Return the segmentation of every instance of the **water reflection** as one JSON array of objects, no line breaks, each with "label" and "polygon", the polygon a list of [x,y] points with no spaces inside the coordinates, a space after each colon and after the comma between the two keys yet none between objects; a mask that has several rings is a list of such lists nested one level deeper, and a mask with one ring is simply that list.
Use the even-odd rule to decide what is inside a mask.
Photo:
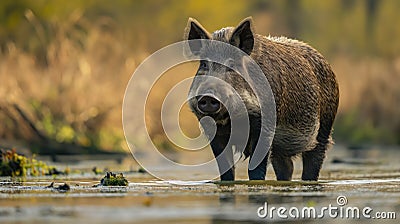
[{"label": "water reflection", "polygon": [[[303,206],[316,204],[326,200],[326,196],[318,194],[325,190],[323,184],[313,183],[308,185],[301,182],[295,183],[291,182],[271,181],[258,182],[255,184],[250,181],[237,181],[237,184],[231,184],[227,186],[221,185],[218,186],[219,192],[219,202],[218,213],[211,216],[212,223],[265,223],[266,220],[259,218],[256,213],[258,208],[266,203],[272,206],[296,205],[303,204]],[[294,197],[293,193],[297,194]]]},{"label": "water reflection", "polygon": [[[64,221],[80,223],[113,223],[118,216],[118,221],[128,223],[162,223],[166,221],[170,223],[265,223],[271,220],[259,219],[256,210],[266,202],[271,206],[297,207],[310,206],[323,206],[336,203],[336,196],[345,195],[349,200],[349,205],[370,206],[374,208],[389,211],[400,212],[400,165],[398,161],[400,150],[394,151],[375,150],[369,151],[355,151],[334,148],[330,153],[321,174],[321,182],[304,182],[300,181],[280,182],[274,180],[260,181],[237,181],[228,183],[180,182],[159,181],[148,175],[135,172],[125,173],[130,183],[127,188],[96,188],[91,186],[99,183],[100,175],[96,176],[90,170],[94,162],[86,162],[90,175],[82,174],[72,175],[55,180],[51,177],[44,177],[40,179],[31,178],[25,182],[17,184],[9,178],[4,179],[0,178],[0,224],[11,220],[21,223],[35,219],[39,223]],[[360,158],[374,159],[380,163],[374,164],[365,164],[333,163],[333,158],[347,159]],[[58,184],[67,181],[71,187],[70,192],[61,194],[46,188],[53,180]],[[103,163],[95,162],[99,168]],[[346,220],[346,222],[357,222],[357,220]],[[303,222],[308,220],[299,220]]]}]

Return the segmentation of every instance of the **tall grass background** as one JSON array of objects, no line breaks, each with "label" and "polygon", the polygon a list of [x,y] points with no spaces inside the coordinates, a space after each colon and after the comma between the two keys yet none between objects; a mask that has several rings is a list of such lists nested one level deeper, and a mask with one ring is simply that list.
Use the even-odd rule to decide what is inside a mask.
[{"label": "tall grass background", "polygon": [[[342,1],[213,1],[212,5],[207,1],[165,1],[161,4],[157,1],[48,1],[1,1],[0,6],[0,102],[0,142],[21,142],[28,146],[41,140],[27,121],[44,136],[57,142],[104,149],[112,151],[127,150],[124,140],[121,117],[122,102],[126,85],[135,69],[151,53],[166,45],[182,40],[183,32],[188,16],[195,17],[210,31],[226,26],[234,26],[244,17],[252,14],[257,32],[264,35],[284,35],[308,42],[326,56],[335,71],[340,87],[340,105],[334,133],[335,142],[355,145],[382,144],[400,144],[400,25],[400,16],[396,11],[400,6],[399,1],[385,0],[380,1],[364,0]],[[146,119],[150,135],[155,143],[167,149],[172,147],[163,132],[160,120],[161,103],[170,88],[179,81],[194,74],[196,65],[192,64],[177,71],[166,73],[153,89],[148,100]],[[184,106],[179,119],[183,132],[193,137],[199,134],[198,125],[188,108]]]}]

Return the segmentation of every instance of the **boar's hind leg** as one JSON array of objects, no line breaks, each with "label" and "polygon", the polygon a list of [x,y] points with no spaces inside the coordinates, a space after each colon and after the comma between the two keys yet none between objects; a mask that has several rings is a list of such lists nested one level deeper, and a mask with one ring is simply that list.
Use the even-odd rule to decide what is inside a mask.
[{"label": "boar's hind leg", "polygon": [[[317,139],[317,144],[313,150],[304,152],[302,154],[303,167],[302,176],[302,180],[309,180],[314,181],[318,180],[320,170],[322,166],[323,162],[325,158],[326,151],[330,143],[330,138],[333,122],[335,115],[333,112],[332,115],[320,120],[321,124],[318,132]],[[335,109],[331,111],[336,111]]]},{"label": "boar's hind leg", "polygon": [[304,152],[302,153],[303,167],[302,176],[302,180],[307,180],[314,181],[318,180],[320,170],[322,166],[323,161],[325,157],[325,153],[327,148],[327,144],[319,143],[318,143],[316,147],[311,151]]},{"label": "boar's hind leg", "polygon": [[317,140],[318,143],[312,151],[303,152],[302,155],[303,165],[302,180],[318,180],[319,174],[325,155],[327,149],[330,144],[330,138],[332,130],[333,123],[337,112],[339,100],[339,92],[338,86],[333,73],[323,60],[321,66],[316,66],[320,68],[325,68],[325,74],[321,74],[317,76],[321,85],[322,92],[321,93],[320,123],[320,126],[318,131]]},{"label": "boar's hind leg", "polygon": [[290,156],[280,155],[273,152],[272,151],[271,158],[271,162],[275,172],[277,180],[291,180],[293,172],[293,162],[291,157]]}]

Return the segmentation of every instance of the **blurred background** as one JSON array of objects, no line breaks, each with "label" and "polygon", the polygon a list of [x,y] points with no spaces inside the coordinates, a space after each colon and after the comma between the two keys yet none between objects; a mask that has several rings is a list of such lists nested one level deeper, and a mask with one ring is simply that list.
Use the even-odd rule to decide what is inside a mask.
[{"label": "blurred background", "polygon": [[[288,0],[275,1],[255,0],[244,1],[238,0],[190,1],[168,0],[163,1],[153,0],[140,1],[76,0],[65,1],[57,0],[1,0],[0,5],[0,148],[23,147],[34,153],[55,154],[127,152],[122,126],[121,111],[125,88],[136,67],[153,52],[167,45],[181,40],[188,17],[195,17],[210,31],[229,26],[234,26],[247,16],[253,16],[257,33],[265,35],[286,36],[307,42],[321,52],[332,65],[340,85],[340,107],[335,125],[334,138],[336,142],[353,146],[382,145],[400,145],[400,13],[400,0],[339,0],[333,1],[305,0],[294,1]],[[162,100],[173,85],[184,78],[194,75],[196,64],[161,80],[152,91],[146,109],[146,121],[154,143],[166,149],[173,147],[164,135],[159,120]],[[197,121],[189,110],[182,110],[179,121],[188,136],[195,136],[199,134]]]}]

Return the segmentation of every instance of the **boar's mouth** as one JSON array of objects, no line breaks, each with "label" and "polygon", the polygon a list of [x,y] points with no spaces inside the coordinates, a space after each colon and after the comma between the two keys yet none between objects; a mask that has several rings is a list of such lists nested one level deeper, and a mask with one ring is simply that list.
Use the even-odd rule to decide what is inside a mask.
[{"label": "boar's mouth", "polygon": [[230,117],[227,108],[226,109],[225,105],[221,104],[221,106],[217,113],[210,113],[208,114],[200,111],[197,105],[197,100],[193,98],[189,100],[189,104],[191,111],[195,114],[198,119],[199,120],[204,117],[208,116],[214,119],[214,120],[217,124],[221,124],[224,125],[229,121]]},{"label": "boar's mouth", "polygon": [[225,125],[230,119],[229,113],[228,112],[225,106],[221,106],[221,108],[219,112],[215,114],[207,115],[210,116],[214,119],[217,124]]}]

